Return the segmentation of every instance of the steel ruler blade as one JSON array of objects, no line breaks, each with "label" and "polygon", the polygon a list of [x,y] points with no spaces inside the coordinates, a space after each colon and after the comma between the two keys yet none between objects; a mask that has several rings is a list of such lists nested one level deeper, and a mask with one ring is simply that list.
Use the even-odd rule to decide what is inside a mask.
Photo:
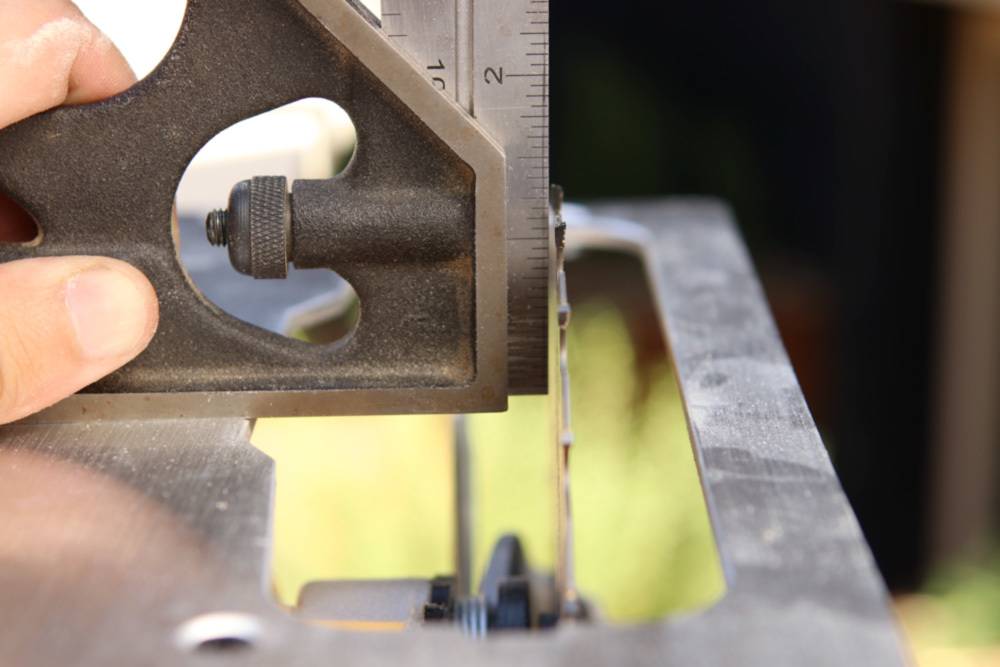
[{"label": "steel ruler blade", "polygon": [[386,34],[424,70],[437,88],[466,108],[506,151],[508,172],[508,330],[510,393],[543,394],[548,390],[548,336],[551,248],[549,205],[549,0],[382,0],[382,24]]}]

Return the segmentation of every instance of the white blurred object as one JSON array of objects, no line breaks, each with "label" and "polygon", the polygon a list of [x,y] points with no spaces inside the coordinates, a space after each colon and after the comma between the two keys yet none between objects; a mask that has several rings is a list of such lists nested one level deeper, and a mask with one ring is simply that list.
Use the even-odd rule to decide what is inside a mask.
[{"label": "white blurred object", "polygon": [[88,18],[104,32],[118,47],[128,61],[139,78],[143,78],[153,70],[171,46],[178,32],[186,6],[186,0],[150,0],[139,2],[132,0],[75,0],[78,6]]},{"label": "white blurred object", "polygon": [[[90,20],[112,39],[122,52],[139,78],[143,78],[153,70],[163,57],[175,39],[186,7],[186,0],[75,0],[78,6]],[[361,0],[378,17],[381,13],[381,0]]]},{"label": "white blurred object", "polygon": [[317,179],[333,177],[335,164],[351,153],[355,140],[355,131],[347,113],[327,100],[310,99],[300,101],[258,117],[252,118],[232,126],[215,137],[196,155],[183,179],[177,194],[177,206],[181,217],[193,216],[203,218],[209,210],[225,207],[233,185],[242,180],[265,175],[282,175],[289,179]]}]

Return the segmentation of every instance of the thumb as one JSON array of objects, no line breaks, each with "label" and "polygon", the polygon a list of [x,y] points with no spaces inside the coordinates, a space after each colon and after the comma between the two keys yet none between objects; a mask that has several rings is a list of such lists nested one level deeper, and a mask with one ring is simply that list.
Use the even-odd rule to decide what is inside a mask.
[{"label": "thumb", "polygon": [[158,309],[155,292],[146,278],[136,269],[121,261],[96,257],[52,257],[16,261],[0,265],[0,424],[19,419],[51,405],[99,379],[132,359],[146,347],[156,328]]}]

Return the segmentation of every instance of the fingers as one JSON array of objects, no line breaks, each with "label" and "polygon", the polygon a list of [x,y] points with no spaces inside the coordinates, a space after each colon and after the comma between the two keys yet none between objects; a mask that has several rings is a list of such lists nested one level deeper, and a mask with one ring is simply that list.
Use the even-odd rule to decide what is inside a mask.
[{"label": "fingers", "polygon": [[49,406],[97,380],[134,358],[147,344],[155,331],[158,311],[155,293],[143,275],[128,264],[107,258],[75,257],[22,260],[0,265],[0,424],[13,421]]},{"label": "fingers", "polygon": [[116,47],[82,15],[70,0],[0,0],[0,98],[0,128],[55,106],[92,102],[111,96],[129,87],[135,80],[134,74]]},{"label": "fingers", "polygon": [[[55,106],[95,101],[115,94],[129,87],[135,79],[130,67],[112,43],[83,16],[70,0],[0,0],[0,69],[0,128]],[[24,242],[32,240],[37,232],[34,222],[6,197],[0,194],[0,242]]]},{"label": "fingers", "polygon": [[[90,384],[134,358],[150,340],[157,324],[158,308],[154,290],[143,275],[125,263],[104,258],[43,258],[0,264],[0,423],[11,422],[44,408]],[[125,60],[109,40],[87,20],[69,0],[0,0],[0,128],[58,105],[85,103],[105,98],[128,88],[136,80]],[[0,242],[30,241],[37,231],[33,222],[9,200],[0,196]]]}]

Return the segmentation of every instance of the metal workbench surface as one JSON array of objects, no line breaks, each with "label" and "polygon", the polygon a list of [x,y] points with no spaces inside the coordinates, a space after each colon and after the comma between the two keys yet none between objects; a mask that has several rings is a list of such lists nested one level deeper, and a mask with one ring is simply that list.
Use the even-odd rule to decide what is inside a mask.
[{"label": "metal workbench surface", "polygon": [[[249,443],[250,424],[240,420],[113,422],[13,425],[0,430],[0,657],[6,665],[149,665],[226,664],[279,665],[573,665],[896,666],[908,661],[879,575],[804,400],[746,250],[726,208],[712,201],[660,201],[569,209],[571,247],[609,247],[639,254],[646,264],[683,395],[690,433],[727,584],[725,597],[705,611],[641,625],[568,625],[538,635],[507,634],[476,642],[447,629],[390,634],[357,634],[302,624],[272,603],[267,592],[273,465]],[[192,648],[215,633],[233,633],[241,650],[200,653]]]}]

